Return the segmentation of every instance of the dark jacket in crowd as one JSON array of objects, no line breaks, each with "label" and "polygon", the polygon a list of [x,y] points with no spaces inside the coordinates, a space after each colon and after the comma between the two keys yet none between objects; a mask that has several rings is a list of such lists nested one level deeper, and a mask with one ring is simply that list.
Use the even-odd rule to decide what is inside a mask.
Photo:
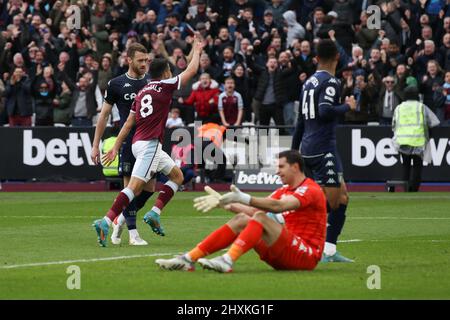
[{"label": "dark jacket in crowd", "polygon": [[[278,105],[282,106],[289,101],[287,93],[289,89],[286,87],[285,78],[296,71],[292,68],[282,70],[278,68],[274,73],[274,89],[275,99]],[[258,78],[259,78],[256,90],[254,97],[256,101],[261,102],[263,101],[265,93],[269,84],[270,76],[269,72],[266,68],[264,71],[260,72]]]},{"label": "dark jacket in crowd", "polygon": [[60,123],[68,125],[71,123],[72,113],[71,108],[70,110],[71,102],[71,92],[62,92],[57,98],[58,102],[60,103],[54,107],[53,113],[54,123]]},{"label": "dark jacket in crowd", "polygon": [[32,83],[28,76],[24,76],[21,80],[13,85],[8,81],[6,87],[5,91],[6,101],[6,108],[9,116],[13,115],[26,116],[31,116],[33,113],[33,107],[31,91],[31,85]]},{"label": "dark jacket in crowd", "polygon": [[[96,115],[97,111],[97,103],[95,93],[97,84],[98,72],[93,72],[94,78],[92,83],[87,86],[86,93],[87,115],[87,119],[92,119],[92,117]],[[72,92],[72,96],[70,106],[70,115],[73,116],[78,98],[80,94],[80,90],[76,84],[64,73],[59,73],[58,78],[66,83]]]}]

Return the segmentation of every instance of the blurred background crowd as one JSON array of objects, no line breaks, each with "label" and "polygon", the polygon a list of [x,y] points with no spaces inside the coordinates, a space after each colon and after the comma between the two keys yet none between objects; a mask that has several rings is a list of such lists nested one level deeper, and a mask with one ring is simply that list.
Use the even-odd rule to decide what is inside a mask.
[{"label": "blurred background crowd", "polygon": [[[403,89],[410,85],[418,86],[424,103],[436,113],[444,126],[450,122],[450,0],[377,1],[373,0],[168,0],[83,0],[79,1],[43,0],[28,1],[18,0],[0,1],[0,126],[51,126],[55,125],[94,126],[103,102],[103,96],[109,80],[127,71],[126,48],[137,41],[148,49],[151,57],[167,57],[174,75],[181,73],[190,61],[194,33],[198,32],[206,43],[197,77],[188,85],[175,92],[167,127],[188,125],[196,120],[232,126],[244,123],[293,126],[297,116],[301,84],[317,70],[314,47],[319,39],[330,38],[338,44],[340,55],[337,76],[341,79],[342,95],[354,95],[358,103],[357,110],[348,112],[341,122],[348,124],[376,123],[390,125],[395,108],[404,100]],[[80,8],[81,29],[73,28],[71,4]],[[375,17],[366,12],[370,5],[378,5],[380,28],[372,27]],[[118,117],[116,113],[111,121],[117,125]]]}]

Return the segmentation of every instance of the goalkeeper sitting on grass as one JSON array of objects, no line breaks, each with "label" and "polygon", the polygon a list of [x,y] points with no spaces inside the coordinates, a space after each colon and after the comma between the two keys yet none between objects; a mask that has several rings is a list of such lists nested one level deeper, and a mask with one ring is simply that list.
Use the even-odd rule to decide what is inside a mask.
[{"label": "goalkeeper sitting on grass", "polygon": [[[278,189],[266,198],[254,197],[241,191],[232,184],[231,192],[221,195],[209,187],[204,187],[209,195],[194,199],[194,206],[197,210],[205,212],[217,207],[222,207],[237,214],[224,225],[210,234],[192,250],[185,254],[171,259],[157,259],[156,263],[163,269],[172,270],[194,271],[197,261],[203,268],[221,272],[231,272],[235,262],[250,249],[254,248],[262,260],[278,270],[313,270],[321,258],[325,240],[327,215],[326,210],[326,201],[320,186],[304,175],[302,158],[298,151],[291,150],[279,153],[278,169],[277,173],[285,186]],[[206,256],[229,247],[226,254],[207,260]]]}]

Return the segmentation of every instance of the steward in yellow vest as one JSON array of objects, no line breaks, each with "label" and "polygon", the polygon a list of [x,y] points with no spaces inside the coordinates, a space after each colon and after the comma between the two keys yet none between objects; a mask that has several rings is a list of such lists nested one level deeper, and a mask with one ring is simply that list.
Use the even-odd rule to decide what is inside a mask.
[{"label": "steward in yellow vest", "polygon": [[403,169],[402,180],[408,182],[408,191],[418,191],[421,181],[421,173],[423,165],[423,161],[429,162],[432,160],[424,159],[424,155],[427,148],[429,137],[429,129],[439,124],[439,121],[435,114],[425,105],[419,101],[419,92],[416,86],[408,86],[404,91],[404,96],[406,101],[397,106],[394,112],[392,124],[392,128],[394,132],[393,143],[395,148],[400,154]]},{"label": "steward in yellow vest", "polygon": [[398,145],[403,145],[415,147],[424,147],[426,143],[426,125],[424,121],[425,116],[424,111],[425,106],[421,102],[413,100],[408,100],[398,105],[394,112],[395,130],[395,134]]},{"label": "steward in yellow vest", "polygon": [[[115,177],[119,176],[119,172],[118,168],[119,162],[119,156],[117,155],[113,162],[107,166],[104,166],[102,163],[103,169],[103,174],[107,177]],[[117,138],[117,137],[113,136],[109,138],[104,140],[102,146],[102,154],[105,154],[112,149]]]}]

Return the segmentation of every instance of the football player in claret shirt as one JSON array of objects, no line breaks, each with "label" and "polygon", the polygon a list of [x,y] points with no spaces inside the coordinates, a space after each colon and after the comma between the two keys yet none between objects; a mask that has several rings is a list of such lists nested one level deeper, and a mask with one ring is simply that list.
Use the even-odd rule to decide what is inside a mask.
[{"label": "football player in claret shirt", "polygon": [[304,83],[301,94],[301,112],[298,119],[296,130],[293,137],[292,148],[298,150],[301,142],[301,153],[305,161],[306,168],[312,173],[312,177],[324,190],[330,209],[328,217],[327,237],[322,262],[352,262],[354,261],[341,255],[336,249],[337,239],[342,230],[346,217],[345,213],[349,199],[343,176],[343,170],[341,161],[337,151],[336,138],[336,128],[339,118],[348,111],[356,109],[356,102],[354,96],[346,97],[345,103],[341,103],[340,82],[335,76],[335,72],[339,59],[339,55],[336,45],[332,40],[324,39],[319,42],[317,48],[318,70]]},{"label": "football player in claret shirt", "polygon": [[162,142],[166,123],[174,91],[185,85],[197,72],[199,64],[199,57],[203,49],[203,44],[196,34],[193,46],[194,53],[191,62],[185,71],[176,77],[172,77],[168,61],[164,59],[154,59],[151,63],[150,68],[151,80],[136,96],[129,115],[117,138],[114,147],[102,158],[106,165],[113,161],[120,147],[132,128],[136,125],[136,129],[132,142],[132,150],[136,160],[128,186],[121,191],[104,218],[94,221],[94,226],[101,246],[106,246],[106,237],[112,222],[133,199],[138,196],[157,172],[161,172],[168,177],[169,181],[164,184],[152,209],[144,216],[144,220],[156,234],[165,235],[160,223],[160,215],[163,208],[170,200],[183,182],[183,175],[180,169],[175,164],[171,157],[162,150]]},{"label": "football player in claret shirt", "polygon": [[225,91],[219,95],[218,104],[218,108],[222,123],[225,127],[232,126],[237,126],[241,125],[243,114],[243,101],[242,97],[239,93],[235,91],[235,83],[234,79],[230,77],[225,80]]},{"label": "football player in claret shirt", "polygon": [[[94,163],[99,165],[100,159],[99,145],[114,105],[116,105],[118,109],[120,117],[120,127],[122,127],[129,115],[132,104],[136,95],[150,80],[150,76],[147,72],[149,59],[147,49],[139,43],[135,43],[130,45],[127,51],[127,58],[129,65],[128,71],[121,75],[110,80],[105,93],[103,105],[101,111],[96,127],[91,156]],[[154,191],[154,179],[141,194],[132,201],[124,210],[122,214],[114,220],[113,228],[114,230],[111,235],[111,240],[113,244],[121,244],[121,238],[120,238],[124,223],[126,222],[129,232],[129,241],[130,245],[147,245],[147,242],[140,237],[137,230],[136,219],[137,211],[143,207]],[[119,154],[119,172],[123,179],[123,183],[125,187],[128,185],[135,160],[131,148],[131,143],[134,133],[133,129],[124,141]]]},{"label": "football player in claret shirt", "polygon": [[[197,262],[204,268],[222,272],[231,272],[234,264],[241,256],[253,248],[257,252],[261,259],[277,270],[311,270],[315,268],[321,258],[325,240],[327,218],[326,199],[319,185],[312,180],[306,177],[303,171],[303,161],[299,151],[289,150],[280,153],[277,173],[285,185],[274,192],[267,198],[255,197],[242,192],[232,185],[230,192],[222,196],[210,188],[204,188],[211,195],[196,198],[194,206],[199,210],[205,212],[219,205],[236,214],[231,220],[208,236],[193,249],[187,253],[171,259],[157,259],[156,263],[163,269],[193,271]],[[203,258],[225,248],[230,247],[227,253],[211,259]]]}]

